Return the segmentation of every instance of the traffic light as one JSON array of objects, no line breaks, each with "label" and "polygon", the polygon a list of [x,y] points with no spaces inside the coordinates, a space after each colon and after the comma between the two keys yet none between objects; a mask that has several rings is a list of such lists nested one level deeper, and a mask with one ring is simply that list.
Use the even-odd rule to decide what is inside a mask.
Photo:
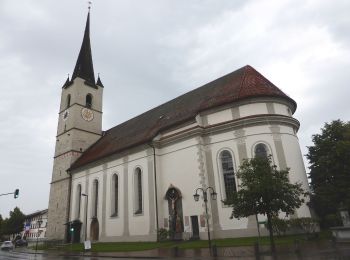
[{"label": "traffic light", "polygon": [[16,189],[14,193],[14,197],[15,199],[18,198],[19,194],[19,189]]},{"label": "traffic light", "polygon": [[72,227],[71,226],[70,230],[73,234],[74,231],[74,228]]}]

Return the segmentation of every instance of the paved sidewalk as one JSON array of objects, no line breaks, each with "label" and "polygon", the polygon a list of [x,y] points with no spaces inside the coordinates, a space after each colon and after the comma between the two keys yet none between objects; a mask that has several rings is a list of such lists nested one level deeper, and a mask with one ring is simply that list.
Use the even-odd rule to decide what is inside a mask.
[{"label": "paved sidewalk", "polygon": [[121,252],[69,252],[48,250],[46,251],[38,249],[36,253],[35,250],[23,248],[15,250],[18,252],[23,252],[31,254],[38,254],[54,256],[54,255],[61,256],[79,256],[105,258],[115,258],[154,259],[164,259],[175,258],[182,259],[186,258],[191,259],[232,259],[232,256],[239,257],[243,257],[248,260],[251,259],[255,259],[254,254],[252,247],[232,247],[228,248],[219,248],[220,253],[227,255],[222,255],[218,257],[211,257],[208,248],[190,249],[185,249],[163,248],[147,250],[143,251]]},{"label": "paved sidewalk", "polygon": [[[53,251],[49,250],[47,251],[38,250],[36,254],[40,254],[50,256],[70,256],[98,258],[122,258],[145,259],[175,259],[218,259],[243,259],[252,260],[256,259],[254,249],[252,246],[243,246],[239,247],[221,247],[217,249],[218,257],[211,257],[208,248],[190,249],[186,249],[162,248],[142,251],[122,252],[73,252]],[[288,260],[297,259],[350,259],[350,243],[333,245],[330,243],[314,243],[316,244],[303,245],[299,247],[287,246],[277,246],[277,253],[280,259]],[[269,246],[262,246],[260,249],[260,259],[273,259],[268,254]],[[17,248],[16,252],[25,252],[31,254],[35,254],[35,250],[22,248]]]}]

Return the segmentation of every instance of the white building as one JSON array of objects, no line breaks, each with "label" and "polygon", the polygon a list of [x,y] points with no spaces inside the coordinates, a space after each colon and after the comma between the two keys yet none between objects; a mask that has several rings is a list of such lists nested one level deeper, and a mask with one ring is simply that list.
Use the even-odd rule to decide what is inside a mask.
[{"label": "white building", "polygon": [[[103,85],[99,77],[95,82],[91,53],[88,16],[82,47],[71,79],[67,79],[62,89],[49,207],[48,239],[65,239],[71,225],[75,228],[74,241],[89,239],[103,241],[125,241],[156,240],[156,230],[162,228],[174,230],[176,238],[193,237],[207,239],[204,201],[195,202],[193,196],[197,188],[212,187],[219,194],[216,201],[209,200],[210,231],[213,238],[219,238],[257,235],[257,224],[254,216],[243,219],[229,219],[232,210],[221,201],[237,190],[239,181],[235,175],[243,159],[254,157],[256,153],[271,154],[274,162],[281,169],[290,168],[290,182],[303,182],[304,189],[308,189],[307,179],[297,135],[299,123],[293,116],[297,103],[250,66],[246,66],[146,112],[106,131],[102,131],[102,113]],[[310,217],[309,209],[305,204],[295,212],[295,217]]]},{"label": "white building", "polygon": [[32,241],[36,241],[37,239],[41,241],[46,239],[47,218],[48,211],[46,208],[45,210],[37,211],[33,213],[29,214],[25,216],[24,227],[22,237],[25,237],[28,242]]}]

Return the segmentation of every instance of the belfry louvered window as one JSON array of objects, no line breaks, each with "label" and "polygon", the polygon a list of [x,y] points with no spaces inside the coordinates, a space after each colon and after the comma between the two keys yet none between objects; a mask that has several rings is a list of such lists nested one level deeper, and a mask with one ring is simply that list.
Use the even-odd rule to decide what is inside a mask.
[{"label": "belfry louvered window", "polygon": [[69,93],[67,96],[66,104],[66,108],[69,108],[71,103],[71,96]]},{"label": "belfry louvered window", "polygon": [[92,108],[92,99],[93,99],[91,94],[87,94],[86,97],[86,107],[88,108]]}]

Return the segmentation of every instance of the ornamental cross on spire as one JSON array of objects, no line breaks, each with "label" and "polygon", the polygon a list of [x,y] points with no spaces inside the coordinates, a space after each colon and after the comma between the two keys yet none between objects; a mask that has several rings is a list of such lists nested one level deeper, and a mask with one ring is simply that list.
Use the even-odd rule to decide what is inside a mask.
[{"label": "ornamental cross on spire", "polygon": [[92,2],[92,1],[88,1],[88,7],[89,13],[91,8]]}]

